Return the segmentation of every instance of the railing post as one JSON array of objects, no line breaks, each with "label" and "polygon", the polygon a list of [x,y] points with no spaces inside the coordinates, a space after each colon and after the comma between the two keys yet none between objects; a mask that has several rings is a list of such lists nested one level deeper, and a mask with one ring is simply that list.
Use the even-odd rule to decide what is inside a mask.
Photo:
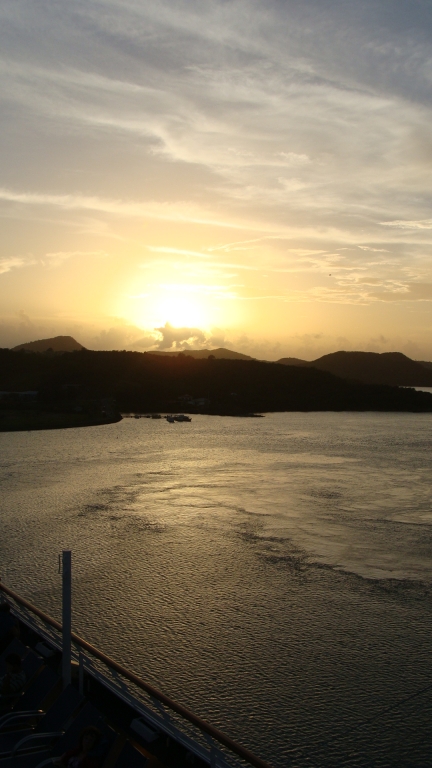
[{"label": "railing post", "polygon": [[83,695],[84,693],[84,658],[82,653],[80,651],[79,656],[79,693]]},{"label": "railing post", "polygon": [[[72,637],[75,644],[116,672],[122,675],[131,683],[147,693],[150,697],[158,702],[161,709],[167,707],[196,727],[200,729],[211,749],[213,740],[217,741],[244,761],[256,768],[271,768],[270,764],[252,754],[249,750],[238,744],[219,730],[197,716],[186,707],[171,699],[135,674],[126,669],[117,662],[74,633],[70,633],[70,650]],[[61,624],[6,586],[0,580],[0,591],[11,598],[14,602],[30,611],[43,621],[60,632],[65,629]],[[211,759],[216,760],[218,768],[228,764],[222,750],[213,751]],[[170,720],[162,720],[162,731],[176,739],[175,732],[176,726],[171,725]],[[70,605],[70,581],[71,551],[65,551],[63,555],[69,555],[69,568],[65,567],[65,572],[69,571],[69,607]],[[71,654],[69,654],[68,679],[71,671]],[[25,616],[21,620],[27,624]],[[69,609],[69,627],[71,612]]]},{"label": "railing post", "polygon": [[71,615],[72,611],[71,576],[71,550],[63,550],[62,555],[62,650],[62,669],[63,689],[71,683]]}]

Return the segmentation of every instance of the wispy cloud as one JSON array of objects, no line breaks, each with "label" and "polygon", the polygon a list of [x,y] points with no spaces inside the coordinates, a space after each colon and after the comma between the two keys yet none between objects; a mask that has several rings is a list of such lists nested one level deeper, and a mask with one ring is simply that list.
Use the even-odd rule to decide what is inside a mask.
[{"label": "wispy cloud", "polygon": [[147,246],[147,249],[152,252],[160,253],[164,253],[177,255],[184,256],[191,256],[199,258],[210,258],[210,254],[200,251],[195,251],[176,248],[164,246]]},{"label": "wispy cloud", "polygon": [[432,219],[424,219],[422,220],[415,220],[411,221],[405,220],[386,221],[380,222],[383,226],[409,230],[428,230],[432,229]]},{"label": "wispy cloud", "polygon": [[199,208],[185,203],[170,204],[166,203],[127,201],[119,199],[109,199],[96,196],[87,196],[79,194],[68,194],[64,195],[29,192],[18,192],[4,188],[0,188],[0,200],[13,203],[19,203],[25,205],[51,206],[67,210],[74,210],[95,211],[116,216],[141,217],[182,222],[182,221],[220,226],[237,228],[239,226],[232,222],[212,219],[210,212],[207,219]]},{"label": "wispy cloud", "polygon": [[107,252],[98,250],[100,251],[69,251],[49,252],[41,259],[41,263],[53,266],[58,266],[72,258],[87,258],[91,259],[96,258],[106,258]]},{"label": "wispy cloud", "polygon": [[214,284],[202,284],[197,283],[191,284],[183,284],[162,284],[159,286],[169,292],[185,294],[196,294],[203,296],[226,299],[234,299],[239,298],[236,288],[242,288],[243,284],[220,285]]},{"label": "wispy cloud", "polygon": [[[289,325],[290,315],[282,302],[376,304],[410,301],[424,307],[432,280],[430,199],[431,141],[431,17],[427,3],[399,0],[396,14],[388,0],[356,4],[310,0],[227,2],[216,0],[143,3],[139,0],[97,0],[59,5],[54,14],[49,0],[18,0],[0,7],[0,95],[3,104],[2,121],[0,212],[6,233],[0,248],[0,272],[18,270],[25,286],[25,265],[58,266],[73,259],[98,292],[100,286],[85,265],[109,252],[116,279],[127,271],[131,293],[141,294],[142,283],[132,275],[141,266],[154,270],[158,284],[181,279],[180,273],[206,295],[206,283],[214,283],[214,293],[251,302],[277,301],[281,316],[273,331]],[[18,311],[19,291],[14,296],[0,295],[11,313]],[[255,308],[248,314],[259,327],[266,313]],[[119,337],[106,324],[103,344]],[[45,269],[44,279],[55,281],[62,272]],[[323,312],[322,322],[331,324],[331,314]],[[77,300],[72,290],[69,311]]]},{"label": "wispy cloud", "polygon": [[94,258],[103,258],[107,256],[106,252],[102,251],[61,251],[57,252],[49,252],[37,259],[32,255],[0,258],[0,275],[15,269],[19,269],[34,265],[51,266],[59,266],[69,259],[77,257],[93,259]]},{"label": "wispy cloud", "polygon": [[12,270],[15,269],[24,267],[30,264],[34,264],[36,260],[20,257],[12,257],[0,259],[0,274],[3,274]]}]

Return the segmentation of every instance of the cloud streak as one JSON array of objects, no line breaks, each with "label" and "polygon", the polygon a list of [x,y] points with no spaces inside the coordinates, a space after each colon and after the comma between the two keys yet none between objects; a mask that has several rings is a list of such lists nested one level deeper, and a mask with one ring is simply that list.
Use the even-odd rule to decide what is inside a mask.
[{"label": "cloud streak", "polygon": [[18,192],[4,188],[0,188],[0,200],[12,203],[17,203],[30,206],[45,206],[54,207],[66,210],[74,210],[93,211],[105,214],[138,218],[142,217],[181,222],[185,221],[200,224],[210,224],[230,228],[239,226],[228,221],[212,220],[209,212],[209,219],[202,215],[198,206],[178,203],[174,205],[164,203],[128,201],[103,198],[95,196],[89,196],[78,194],[70,194],[64,195],[29,192]]},{"label": "cloud streak", "polygon": [[35,263],[33,259],[26,259],[22,257],[11,257],[7,258],[0,259],[0,274],[4,274],[14,269],[18,269],[26,266],[30,264]]},{"label": "cloud streak", "polygon": [[[335,0],[278,0],[242,2],[162,0],[156,5],[133,0],[91,0],[54,6],[48,1],[15,0],[0,7],[0,92],[2,111],[0,214],[6,233],[0,249],[1,286],[15,284],[14,294],[4,290],[0,298],[11,316],[19,310],[22,295],[32,307],[37,288],[26,281],[26,265],[33,264],[40,299],[39,313],[45,313],[44,303],[67,303],[70,316],[82,311],[76,297],[87,290],[86,310],[115,315],[116,293],[151,298],[140,267],[146,267],[150,285],[165,285],[184,277],[210,304],[226,297],[238,308],[237,319],[276,334],[297,321],[310,333],[308,314],[282,304],[338,305],[313,322],[328,324],[328,338],[335,337],[332,322],[346,323],[349,315],[337,314],[341,306],[381,307],[380,323],[389,325],[392,304],[401,306],[400,328],[411,327],[401,305],[425,312],[432,282],[430,201],[432,94],[430,47],[432,20],[427,5],[419,0],[400,0],[396,9],[391,0],[360,0],[356,5]],[[105,324],[102,344],[121,337]],[[271,304],[260,310],[257,305],[273,301],[278,305],[270,328]],[[59,275],[67,273],[77,285],[62,285]],[[101,271],[91,265],[109,253]],[[423,319],[416,313],[417,328],[424,327]],[[92,306],[103,291],[97,310]]]}]

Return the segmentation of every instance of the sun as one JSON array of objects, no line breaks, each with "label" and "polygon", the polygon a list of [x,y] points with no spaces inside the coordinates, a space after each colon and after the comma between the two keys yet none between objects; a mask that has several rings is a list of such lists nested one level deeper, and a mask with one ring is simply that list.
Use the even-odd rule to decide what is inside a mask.
[{"label": "sun", "polygon": [[158,328],[168,323],[176,328],[198,328],[202,330],[209,328],[213,323],[212,310],[213,305],[212,297],[207,295],[202,286],[192,284],[174,283],[172,284],[161,284],[151,287],[148,293],[141,297],[137,297],[135,307],[134,320],[144,327],[151,328]]},{"label": "sun", "polygon": [[206,326],[206,314],[201,302],[198,297],[192,295],[184,296],[174,294],[160,299],[155,308],[158,316],[160,317],[160,322],[167,322],[171,325],[177,327],[197,327],[201,328]]},{"label": "sun", "polygon": [[210,331],[214,327],[222,327],[228,316],[227,307],[227,302],[222,299],[220,287],[206,284],[178,283],[169,284],[156,282],[145,285],[143,292],[126,294],[127,306],[119,306],[120,315],[128,317],[133,324],[150,330],[162,327],[167,323],[175,328],[185,328],[198,329],[205,332]]}]

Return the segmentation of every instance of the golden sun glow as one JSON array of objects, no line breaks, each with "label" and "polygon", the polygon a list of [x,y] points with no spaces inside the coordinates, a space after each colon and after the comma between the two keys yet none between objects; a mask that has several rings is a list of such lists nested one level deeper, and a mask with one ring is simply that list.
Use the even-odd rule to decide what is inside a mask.
[{"label": "golden sun glow", "polygon": [[208,301],[208,296],[203,295],[202,287],[190,284],[166,284],[161,286],[153,301],[153,311],[155,315],[155,321],[162,324],[166,322],[176,327],[207,328],[211,320]]},{"label": "golden sun glow", "polygon": [[208,329],[215,323],[215,318],[218,313],[215,310],[213,293],[212,289],[205,290],[202,286],[187,284],[160,284],[158,285],[149,285],[146,292],[141,294],[129,295],[129,299],[133,299],[132,305],[129,303],[127,314],[131,321],[142,327],[150,329],[163,326],[167,323],[175,327],[182,327]]},{"label": "golden sun glow", "polygon": [[202,328],[207,326],[204,308],[200,306],[201,302],[197,301],[195,297],[188,296],[188,297],[174,295],[162,298],[158,303],[155,309],[162,322],[166,322],[176,327],[189,327]]}]

